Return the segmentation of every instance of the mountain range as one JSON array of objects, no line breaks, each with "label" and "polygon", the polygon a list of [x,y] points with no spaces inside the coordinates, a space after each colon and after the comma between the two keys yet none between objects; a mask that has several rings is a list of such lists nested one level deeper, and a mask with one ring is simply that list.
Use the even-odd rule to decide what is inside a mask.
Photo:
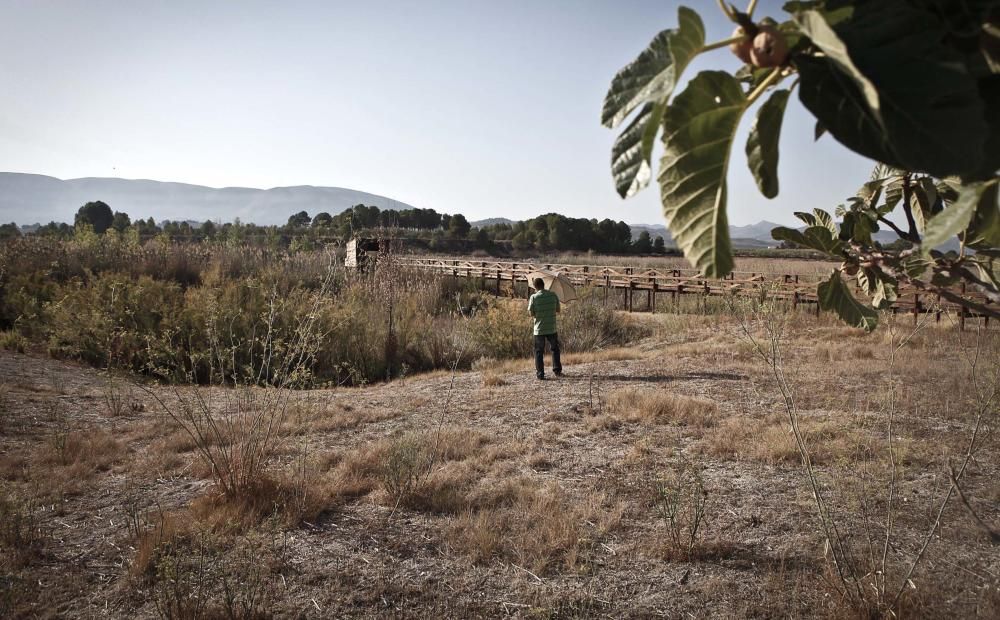
[{"label": "mountain range", "polygon": [[23,225],[53,221],[72,223],[77,209],[87,202],[100,200],[108,204],[113,210],[125,212],[133,219],[152,217],[156,220],[214,220],[231,221],[239,217],[242,221],[263,224],[284,224],[290,215],[303,210],[312,215],[321,212],[338,213],[357,204],[373,205],[383,209],[408,209],[412,206],[387,197],[351,189],[335,187],[299,186],[260,189],[239,187],[214,188],[181,183],[111,178],[84,178],[64,180],[42,175],[0,172],[0,222],[16,222]]},{"label": "mountain range", "polygon": [[[214,188],[182,183],[95,177],[64,180],[44,175],[0,172],[0,223],[13,221],[30,230],[32,224],[53,221],[71,223],[78,208],[87,202],[102,200],[114,210],[124,212],[134,219],[152,217],[159,222],[165,220],[202,222],[206,220],[231,221],[235,219],[266,225],[285,223],[290,215],[303,210],[312,215],[321,212],[336,214],[357,204],[373,205],[383,209],[411,209],[411,205],[371,193],[339,187],[297,186],[262,189],[239,187]],[[771,230],[780,225],[766,220],[751,225],[730,227],[730,236],[735,248],[765,248],[777,245],[771,236]],[[633,239],[646,230],[651,237],[662,236],[668,247],[675,245],[667,228],[661,224],[631,224]],[[477,227],[514,221],[500,217],[470,222]],[[890,229],[876,233],[875,238],[883,243],[895,241],[897,237]]]},{"label": "mountain range", "polygon": [[[743,226],[729,226],[730,237],[734,248],[741,249],[776,247],[780,243],[772,238],[771,230],[782,225],[767,220],[763,220],[757,223]],[[643,230],[649,232],[651,237],[662,236],[667,246],[675,247],[672,237],[666,227],[662,225],[631,224],[633,239],[637,238]],[[883,229],[873,234],[872,238],[882,243],[891,243],[899,238],[893,230]],[[801,231],[805,226],[798,226]]]}]

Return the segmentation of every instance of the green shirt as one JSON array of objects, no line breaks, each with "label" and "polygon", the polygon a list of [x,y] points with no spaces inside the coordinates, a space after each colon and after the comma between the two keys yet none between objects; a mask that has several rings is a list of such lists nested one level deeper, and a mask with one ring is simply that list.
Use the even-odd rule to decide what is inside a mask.
[{"label": "green shirt", "polygon": [[546,335],[555,334],[557,330],[556,315],[560,308],[559,300],[556,294],[547,290],[542,290],[533,294],[529,299],[528,310],[532,317],[534,317],[534,335]]}]

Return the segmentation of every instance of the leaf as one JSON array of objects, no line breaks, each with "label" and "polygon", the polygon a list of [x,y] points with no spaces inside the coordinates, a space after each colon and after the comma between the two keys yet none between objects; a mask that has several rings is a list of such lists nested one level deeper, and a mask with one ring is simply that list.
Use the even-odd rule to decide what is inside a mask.
[{"label": "leaf", "polygon": [[789,13],[794,13],[800,11],[821,8],[824,3],[822,0],[793,0],[785,2],[782,8],[783,11]]},{"label": "leaf", "polygon": [[705,71],[697,75],[669,106],[664,118],[663,141],[664,149],[658,178],[665,217],[674,239],[690,262],[707,277],[721,277],[729,273],[733,266],[732,249],[726,213],[726,177],[732,143],[746,103],[746,98],[737,80],[727,72]]},{"label": "leaf", "polygon": [[650,103],[646,104],[640,112],[616,139],[612,149],[612,172],[617,191],[622,198],[628,198],[644,188],[648,183],[651,177],[650,159],[654,143],[666,106],[664,102]]},{"label": "leaf", "polygon": [[804,222],[808,226],[813,226],[817,225],[816,219],[814,215],[810,213],[802,212],[794,212],[793,214],[799,219]]},{"label": "leaf", "polygon": [[669,99],[680,76],[692,58],[698,54],[704,45],[704,26],[698,13],[682,5],[678,10],[678,28],[665,30],[656,35],[647,48],[631,63],[627,65],[615,75],[605,99],[602,114],[602,124],[610,128],[617,126],[636,108],[650,101],[656,102]]},{"label": "leaf", "polygon": [[1000,247],[1000,204],[998,204],[998,183],[991,183],[984,188],[969,227],[965,240],[966,244],[975,249],[980,250]]},{"label": "leaf", "polygon": [[968,227],[985,188],[982,183],[962,186],[957,200],[948,207],[933,217],[926,223],[925,232],[921,245],[925,252],[937,247],[948,241],[952,237],[963,231]]},{"label": "leaf", "polygon": [[794,62],[800,74],[799,100],[817,119],[818,123],[839,142],[855,152],[875,160],[898,163],[898,159],[889,147],[887,139],[878,120],[868,108],[856,84],[836,67],[831,59],[801,54],[794,56]]},{"label": "leaf", "polygon": [[836,224],[830,214],[821,209],[813,208],[813,214],[817,225],[826,227],[830,231],[832,236],[836,237],[839,232]]},{"label": "leaf", "polygon": [[1000,167],[1000,115],[994,111],[1000,108],[1000,78],[995,72],[992,76],[979,78],[979,92],[984,104],[985,110],[995,110],[991,113],[987,112],[985,119],[989,127],[984,145],[982,166],[978,172],[971,176],[971,180],[986,180],[995,176],[997,171]]},{"label": "leaf", "polygon": [[912,214],[919,233],[923,234],[927,221],[937,213],[940,209],[937,190],[932,178],[928,177],[921,177],[915,184],[911,184],[912,191],[914,196],[917,200],[917,208],[912,210]]},{"label": "leaf", "polygon": [[863,329],[867,332],[871,332],[877,325],[878,315],[876,311],[860,303],[853,297],[841,276],[841,270],[834,269],[829,279],[818,286],[818,296],[820,305],[822,309],[835,312],[842,320],[850,325]]},{"label": "leaf", "polygon": [[928,258],[917,253],[903,258],[900,266],[903,272],[910,278],[922,278],[929,268],[933,265],[933,261]]},{"label": "leaf", "polygon": [[863,245],[869,246],[873,243],[871,235],[879,230],[877,222],[865,213],[857,213],[853,225],[849,238]]},{"label": "leaf", "polygon": [[881,107],[878,89],[855,65],[850,56],[846,45],[827,22],[823,14],[815,10],[810,10],[795,14],[795,20],[800,28],[810,39],[837,67],[853,80],[867,105],[872,116],[878,125],[882,126]]},{"label": "leaf", "polygon": [[[977,81],[966,65],[964,54],[948,46],[946,25],[939,15],[907,0],[880,0],[876,2],[854,3],[854,16],[832,27],[846,48],[855,68],[877,88],[879,108],[875,108],[852,74],[845,72],[843,63],[834,63],[835,70],[848,78],[854,92],[848,95],[843,81],[837,83],[841,92],[830,89],[826,93],[829,100],[818,115],[836,138],[855,150],[869,156],[880,150],[888,151],[887,156],[875,159],[907,170],[925,172],[941,178],[950,174],[971,174],[979,172],[984,161],[984,145],[991,130],[986,121],[986,109]],[[882,140],[869,140],[858,148],[848,142],[858,137],[859,132],[844,127],[847,118],[835,127],[830,116],[845,104],[852,106],[859,103],[867,109],[869,120],[875,121]],[[858,121],[853,110],[848,110],[849,121]],[[807,86],[804,74],[800,98]]]},{"label": "leaf", "polygon": [[779,141],[783,117],[790,91],[777,89],[759,109],[746,143],[746,153],[749,167],[762,194],[769,199],[778,196],[779,186],[777,172],[779,153]]},{"label": "leaf", "polygon": [[822,122],[817,120],[814,127],[814,141],[818,141],[827,131],[826,127],[822,123]]},{"label": "leaf", "polygon": [[804,231],[783,227],[772,228],[772,238],[781,241],[787,241],[834,256],[839,257],[844,248],[844,244],[838,239],[831,236],[829,229],[821,225],[807,227]]}]

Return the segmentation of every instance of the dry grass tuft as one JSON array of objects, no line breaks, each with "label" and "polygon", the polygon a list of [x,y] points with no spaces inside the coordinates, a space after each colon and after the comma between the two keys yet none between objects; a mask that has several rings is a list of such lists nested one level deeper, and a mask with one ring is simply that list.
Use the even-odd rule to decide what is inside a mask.
[{"label": "dry grass tuft", "polygon": [[484,371],[482,375],[482,382],[484,387],[497,387],[507,385],[508,383],[501,374],[493,371]]},{"label": "dry grass tuft", "polygon": [[622,506],[603,507],[604,497],[598,495],[579,501],[554,484],[540,486],[527,479],[520,479],[509,484],[502,484],[470,503],[481,507],[463,513],[452,524],[446,536],[450,548],[477,563],[485,563],[495,557],[499,557],[541,575],[554,570],[572,570],[581,568],[586,562],[586,554],[599,538],[618,526],[623,512]]},{"label": "dry grass tuft", "polygon": [[397,417],[402,414],[398,411],[358,408],[346,403],[336,403],[328,406],[308,405],[298,403],[290,407],[282,423],[281,434],[285,436],[302,436],[315,433],[323,433],[357,428],[363,425],[383,421]]},{"label": "dry grass tuft", "polygon": [[702,428],[714,425],[718,414],[718,407],[714,402],[698,398],[694,398],[657,389],[649,389],[627,388],[609,393],[606,398],[606,411],[612,416],[625,421],[649,424],[674,424]]},{"label": "dry grass tuft", "polygon": [[[366,495],[380,489],[386,503],[394,507],[405,507],[433,512],[455,512],[461,508],[460,498],[471,481],[472,467],[452,467],[451,462],[463,462],[473,457],[485,457],[484,448],[488,442],[486,436],[470,429],[448,427],[437,430],[412,432],[364,446],[343,455],[338,455],[336,464],[328,475],[330,493],[335,497],[347,500]],[[495,459],[498,455],[492,454],[490,458]]]},{"label": "dry grass tuft", "polygon": [[[787,463],[799,463],[800,457],[788,419],[777,413],[762,417],[729,417],[693,447],[703,454],[739,460],[746,459],[772,464]],[[799,425],[809,447],[813,464],[829,464],[846,460],[857,455],[865,440],[860,432],[845,425],[844,421],[837,421],[828,416],[801,415]]]},{"label": "dry grass tuft", "polygon": [[0,488],[0,574],[5,576],[7,572],[19,569],[29,564],[41,554],[43,540],[42,532],[35,514],[35,504],[9,492],[6,488]]},{"label": "dry grass tuft", "polygon": [[622,424],[620,419],[611,415],[602,414],[590,417],[586,420],[585,427],[590,433],[595,433],[603,431],[613,431],[619,429]]},{"label": "dry grass tuft", "polygon": [[327,488],[316,480],[306,480],[286,478],[277,481],[264,477],[249,492],[236,495],[212,493],[197,498],[190,504],[190,516],[210,531],[231,533],[256,526],[270,518],[276,519],[287,526],[296,526],[305,521],[312,521],[331,506]]},{"label": "dry grass tuft", "polygon": [[46,465],[70,467],[77,473],[104,471],[121,458],[124,449],[121,443],[107,431],[96,429],[85,431],[72,431],[65,434],[57,434],[42,448],[37,458],[38,462]]},{"label": "dry grass tuft", "polygon": [[150,579],[154,577],[156,566],[160,556],[166,547],[177,547],[189,539],[193,534],[190,520],[180,515],[160,513],[152,526],[141,532],[135,542],[136,552],[129,569],[130,574],[133,578]]}]

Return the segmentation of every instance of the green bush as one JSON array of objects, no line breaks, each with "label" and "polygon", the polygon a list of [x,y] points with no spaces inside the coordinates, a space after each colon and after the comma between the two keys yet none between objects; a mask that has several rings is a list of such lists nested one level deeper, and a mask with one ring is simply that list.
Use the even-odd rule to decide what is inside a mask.
[{"label": "green bush", "polygon": [[[265,248],[204,244],[188,246],[155,240],[142,245],[124,235],[96,235],[84,230],[71,240],[28,238],[0,245],[0,329],[5,330],[0,345],[22,351],[30,342],[46,346],[51,355],[144,373],[172,382],[273,383],[291,350],[305,354],[307,372],[295,380],[301,384],[353,384],[393,378],[405,373],[457,366],[468,367],[475,359],[529,357],[532,353],[531,322],[524,300],[497,300],[476,289],[477,283],[408,270],[388,258],[366,273],[347,273],[324,251],[286,253]],[[619,314],[602,306],[589,293],[583,300],[566,305],[560,320],[560,334],[567,352],[624,344],[638,334]],[[295,344],[308,333],[317,335],[304,347]]]}]

